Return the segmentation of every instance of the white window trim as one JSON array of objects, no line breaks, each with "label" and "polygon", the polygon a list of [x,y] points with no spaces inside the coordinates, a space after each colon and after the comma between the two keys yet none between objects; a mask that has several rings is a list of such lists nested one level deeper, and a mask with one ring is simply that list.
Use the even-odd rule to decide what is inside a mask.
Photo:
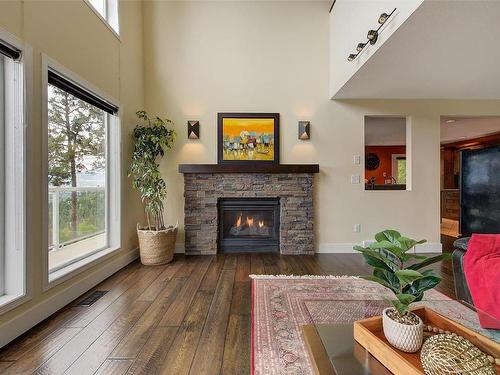
[{"label": "white window trim", "polygon": [[116,10],[110,8],[109,2],[110,1],[106,0],[106,12],[108,17],[110,16],[114,18],[118,26],[118,30],[115,30],[108,20],[87,0],[82,0],[98,17],[105,25],[114,35],[117,39],[121,41],[120,33],[119,6],[119,0],[111,0],[116,2]]},{"label": "white window trim", "polygon": [[27,181],[28,177],[27,168],[29,153],[30,125],[32,117],[31,111],[32,107],[32,59],[33,55],[31,46],[23,42],[18,38],[0,27],[0,39],[10,44],[16,48],[22,51],[23,97],[23,129],[21,140],[13,147],[22,147],[22,159],[18,164],[21,169],[22,179],[22,190],[21,197],[22,203],[16,213],[18,229],[15,234],[20,240],[16,250],[21,252],[22,256],[22,267],[21,286],[22,292],[18,293],[4,294],[0,296],[0,315],[5,313],[32,299],[32,291],[33,281],[32,276],[28,271],[30,269],[30,258],[27,248],[27,243],[28,239],[26,235],[27,221],[26,196],[27,198]]},{"label": "white window trim", "polygon": [[[53,70],[112,104],[120,108],[119,101],[115,99],[46,55],[42,53],[42,133],[43,183],[43,219],[42,244],[41,248],[42,254],[43,279],[42,290],[46,291],[68,280],[112,256],[121,248],[121,188],[122,184],[121,163],[121,138],[120,129],[121,109],[113,122],[108,125],[108,150],[110,151],[107,155],[107,190],[114,193],[107,196],[107,210],[106,227],[108,234],[108,246],[93,254],[54,272],[49,273],[48,264],[48,173],[48,70]],[[109,224],[113,220],[114,225]]]}]

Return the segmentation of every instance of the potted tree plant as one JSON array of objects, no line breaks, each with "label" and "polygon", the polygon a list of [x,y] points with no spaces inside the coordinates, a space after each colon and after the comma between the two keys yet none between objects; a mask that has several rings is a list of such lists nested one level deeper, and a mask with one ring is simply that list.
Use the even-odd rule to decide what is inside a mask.
[{"label": "potted tree plant", "polygon": [[394,230],[386,230],[375,235],[375,242],[366,247],[357,246],[353,248],[362,253],[368,265],[373,267],[372,275],[360,277],[378,283],[392,291],[396,298],[389,301],[393,306],[383,310],[383,332],[389,343],[398,349],[407,352],[414,352],[419,350],[422,344],[423,334],[423,322],[418,316],[409,310],[409,304],[423,300],[424,292],[437,286],[441,280],[431,269],[423,270],[422,269],[436,262],[449,258],[450,253],[431,257],[413,254],[409,252],[415,245],[424,243],[426,240],[417,241],[406,237]]},{"label": "potted tree plant", "polygon": [[133,130],[134,148],[128,176],[132,178],[133,188],[139,191],[144,208],[148,226],[141,227],[138,223],[137,228],[141,262],[147,265],[154,265],[168,263],[173,259],[177,229],[177,225],[165,226],[163,215],[164,211],[163,201],[166,195],[166,183],[162,178],[159,170],[158,157],[163,157],[166,149],[171,149],[176,135],[175,130],[167,128],[168,124],[174,124],[170,120],[157,117],[151,119],[145,111],[136,112],[139,122]]}]

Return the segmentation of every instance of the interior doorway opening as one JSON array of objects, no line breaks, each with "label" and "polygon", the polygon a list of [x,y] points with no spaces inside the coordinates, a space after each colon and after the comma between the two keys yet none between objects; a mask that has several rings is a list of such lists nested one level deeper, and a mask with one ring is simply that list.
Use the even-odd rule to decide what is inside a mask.
[{"label": "interior doorway opening", "polygon": [[500,188],[500,179],[494,177],[500,175],[500,117],[480,117],[442,116],[440,121],[441,137],[440,135],[441,171],[440,181],[441,195],[441,238],[444,251],[453,251],[453,241],[462,236],[468,236],[472,233],[499,233],[500,220],[495,223],[491,222],[500,211],[500,196],[498,192]]}]

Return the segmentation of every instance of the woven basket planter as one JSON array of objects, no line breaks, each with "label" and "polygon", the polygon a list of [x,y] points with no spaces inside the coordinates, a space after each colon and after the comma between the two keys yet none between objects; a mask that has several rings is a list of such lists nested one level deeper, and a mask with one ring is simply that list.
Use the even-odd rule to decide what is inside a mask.
[{"label": "woven basket planter", "polygon": [[138,226],[137,227],[137,232],[139,240],[140,254],[141,263],[145,265],[159,265],[171,262],[173,258],[175,247],[175,243],[178,230],[178,225],[170,226],[165,229],[160,231],[150,230]]}]

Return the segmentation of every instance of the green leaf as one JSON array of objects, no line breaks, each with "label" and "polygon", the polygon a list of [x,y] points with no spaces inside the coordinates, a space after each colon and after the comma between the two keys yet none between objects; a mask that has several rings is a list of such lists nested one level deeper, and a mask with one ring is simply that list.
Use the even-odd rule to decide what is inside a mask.
[{"label": "green leaf", "polygon": [[414,264],[408,267],[408,269],[415,270],[417,270],[437,262],[444,260],[449,260],[451,257],[451,253],[445,253],[440,255],[428,258],[423,261],[419,263]]},{"label": "green leaf", "polygon": [[373,272],[373,276],[374,276],[385,281],[389,286],[386,286],[390,289],[396,294],[399,293],[400,283],[398,278],[397,278],[393,272],[384,269],[378,268],[374,268]]},{"label": "green leaf", "polygon": [[441,280],[441,278],[437,276],[433,275],[423,276],[421,279],[415,281],[410,285],[403,289],[403,292],[406,293],[415,295],[431,289],[438,285]]},{"label": "green leaf", "polygon": [[399,270],[395,272],[395,274],[403,286],[410,284],[417,280],[422,278],[423,276],[420,272],[408,269],[402,269],[404,270]]},{"label": "green leaf", "polygon": [[386,240],[390,242],[399,246],[397,239],[402,236],[401,235],[398,231],[392,230],[385,230],[385,231],[377,233],[375,236],[375,240],[379,242]]},{"label": "green leaf", "polygon": [[401,315],[405,314],[409,310],[407,305],[406,305],[402,303],[398,300],[390,300],[390,302],[398,312]]},{"label": "green leaf", "polygon": [[375,250],[379,250],[383,249],[388,251],[392,253],[397,257],[399,258],[400,257],[402,253],[401,249],[392,243],[386,240],[385,240],[377,242],[373,243],[372,242],[369,246],[370,249]]},{"label": "green leaf", "polygon": [[422,292],[417,294],[412,294],[416,297],[415,298],[414,302],[418,302],[422,300],[424,295],[424,293]]},{"label": "green leaf", "polygon": [[383,256],[375,250],[368,249],[361,251],[367,263],[372,266],[375,267],[386,269],[389,271],[395,271],[399,269],[398,265],[392,261],[388,258]]},{"label": "green leaf", "polygon": [[435,276],[434,271],[435,270],[429,269],[427,270],[423,270],[425,271],[421,272],[424,277],[427,276]]},{"label": "green leaf", "polygon": [[390,284],[384,280],[375,276],[369,275],[358,276],[365,280],[375,282],[383,286],[392,290],[392,288]]},{"label": "green leaf", "polygon": [[402,236],[403,237],[398,238],[399,243],[401,244],[400,246],[402,251],[405,252],[413,248],[415,245],[424,243],[427,241],[425,240],[421,240],[419,241]]},{"label": "green leaf", "polygon": [[358,245],[356,245],[352,248],[357,251],[362,252],[369,249],[370,248],[366,248]]},{"label": "green leaf", "polygon": [[385,262],[374,257],[366,253],[363,253],[363,256],[367,264],[373,267],[385,269],[389,271],[393,271],[391,267],[388,266]]},{"label": "green leaf", "polygon": [[396,294],[396,296],[401,303],[408,306],[409,305],[416,299],[416,297],[410,294],[403,294],[399,293],[401,294]]}]

